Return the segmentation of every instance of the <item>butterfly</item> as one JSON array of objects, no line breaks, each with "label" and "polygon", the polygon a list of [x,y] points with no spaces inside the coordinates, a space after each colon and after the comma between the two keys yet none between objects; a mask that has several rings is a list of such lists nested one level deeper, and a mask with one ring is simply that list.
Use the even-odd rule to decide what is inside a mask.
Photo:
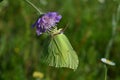
[{"label": "butterfly", "polygon": [[47,44],[45,48],[44,46],[44,52],[42,56],[42,60],[47,64],[50,66],[59,67],[57,68],[61,67],[65,67],[70,68],[76,70],[78,66],[79,62],[78,57],[75,51],[72,47],[67,37],[63,34],[62,29],[57,30],[56,28],[55,31],[54,29],[51,37],[50,35],[48,40],[47,38],[48,41],[47,42],[48,46]]}]

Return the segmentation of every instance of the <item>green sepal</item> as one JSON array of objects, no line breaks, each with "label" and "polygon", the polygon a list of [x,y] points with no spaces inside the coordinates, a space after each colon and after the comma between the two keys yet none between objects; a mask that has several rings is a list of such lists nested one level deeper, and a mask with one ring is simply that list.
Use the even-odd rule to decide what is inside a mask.
[{"label": "green sepal", "polygon": [[46,45],[46,47],[44,47],[44,52],[42,56],[42,60],[47,64],[50,66],[59,67],[65,67],[70,68],[76,70],[78,66],[79,62],[78,57],[76,53],[73,49],[69,41],[66,36],[62,33],[59,34],[57,34],[51,37],[50,36],[47,42],[45,43],[49,45]]}]

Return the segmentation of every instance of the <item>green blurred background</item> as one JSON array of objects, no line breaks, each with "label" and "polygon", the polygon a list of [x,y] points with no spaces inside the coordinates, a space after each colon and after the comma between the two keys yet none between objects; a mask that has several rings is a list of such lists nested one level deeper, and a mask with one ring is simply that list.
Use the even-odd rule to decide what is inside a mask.
[{"label": "green blurred background", "polygon": [[[45,12],[53,11],[57,11],[58,12],[62,15],[62,19],[60,23],[58,25],[59,28],[68,25],[68,27],[64,33],[69,39],[73,47],[77,53],[79,58],[79,66],[77,70],[75,71],[65,68],[54,68],[44,64],[40,62],[40,56],[43,46],[44,36],[37,36],[35,31],[36,30],[31,28],[32,24],[34,23],[39,16],[39,14],[36,10],[23,0],[0,0],[0,55],[0,80],[104,80],[105,76],[104,77],[105,71],[104,64],[99,60],[106,55],[106,49],[110,40],[112,36],[112,32],[113,28],[112,27],[116,27],[115,33],[116,32],[112,45],[109,50],[109,59],[115,62],[117,66],[107,66],[108,70],[107,74],[108,80],[120,80],[120,20],[118,20],[120,13],[120,1],[118,0],[29,0],[34,4],[41,10]],[[44,78],[40,79],[33,77],[33,72],[36,72],[34,71],[38,71],[44,74]],[[114,20],[116,24],[115,26],[112,23]],[[115,16],[115,20],[113,18],[113,13]],[[119,5],[119,9],[118,11],[118,7]]]}]

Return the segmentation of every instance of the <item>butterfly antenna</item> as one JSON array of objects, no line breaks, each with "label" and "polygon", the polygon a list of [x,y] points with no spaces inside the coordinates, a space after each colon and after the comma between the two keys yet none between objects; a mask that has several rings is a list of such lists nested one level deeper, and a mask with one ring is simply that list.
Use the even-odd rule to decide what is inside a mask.
[{"label": "butterfly antenna", "polygon": [[61,30],[61,34],[62,33],[68,28],[69,24],[69,23]]}]

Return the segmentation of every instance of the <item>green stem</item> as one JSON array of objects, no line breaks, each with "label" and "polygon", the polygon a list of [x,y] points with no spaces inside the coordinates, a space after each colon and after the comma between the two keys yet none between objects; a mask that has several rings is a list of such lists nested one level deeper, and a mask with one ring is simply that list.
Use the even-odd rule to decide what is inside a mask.
[{"label": "green stem", "polygon": [[117,22],[115,16],[115,14],[113,14],[112,23],[112,36],[110,40],[109,41],[108,45],[106,49],[106,53],[105,57],[108,58],[109,58],[110,48],[111,50],[112,45],[116,35],[116,30]]},{"label": "green stem", "polygon": [[[116,33],[116,24],[117,24],[115,19],[115,15],[113,15],[112,24],[112,35],[111,39],[110,39],[106,49],[106,53],[105,58],[107,58],[108,60],[109,56],[110,50],[112,46]],[[107,80],[107,73],[108,69],[106,65],[105,66],[105,80]]]},{"label": "green stem", "polygon": [[[109,55],[110,51],[111,48],[116,35],[116,31],[117,27],[116,29],[117,25],[117,24],[119,20],[120,14],[119,16],[120,10],[120,5],[119,3],[117,10],[117,14],[115,14],[117,15],[113,14],[112,23],[112,35],[111,39],[110,39],[106,49],[106,53],[105,58],[107,58],[108,60],[110,53]],[[106,65],[105,66],[105,80],[107,80],[107,73],[108,69]]]},{"label": "green stem", "polygon": [[35,5],[28,0],[24,0],[32,6],[32,7],[38,11],[40,15],[44,13],[38,9]]},{"label": "green stem", "polygon": [[103,80],[107,80],[107,71],[108,69],[106,65],[105,66],[105,79]]}]

